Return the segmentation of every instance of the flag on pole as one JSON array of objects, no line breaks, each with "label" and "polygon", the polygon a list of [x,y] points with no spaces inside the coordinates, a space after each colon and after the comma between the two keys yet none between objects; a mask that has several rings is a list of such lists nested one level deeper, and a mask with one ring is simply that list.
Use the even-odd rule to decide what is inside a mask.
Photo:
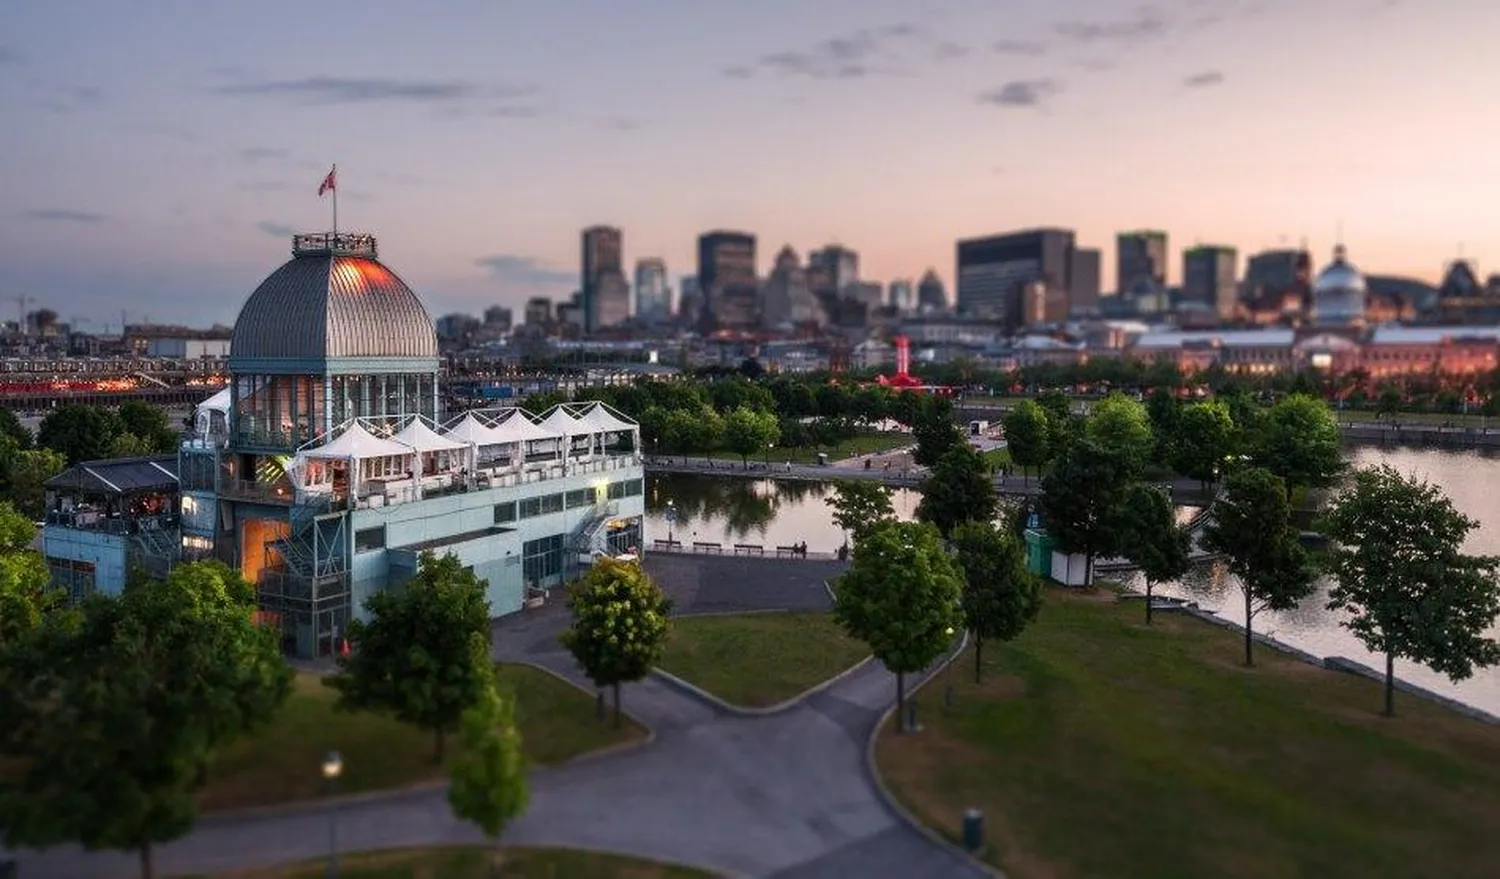
[{"label": "flag on pole", "polygon": [[320,197],[331,191],[336,192],[336,165],[326,176],[320,185],[318,191]]}]

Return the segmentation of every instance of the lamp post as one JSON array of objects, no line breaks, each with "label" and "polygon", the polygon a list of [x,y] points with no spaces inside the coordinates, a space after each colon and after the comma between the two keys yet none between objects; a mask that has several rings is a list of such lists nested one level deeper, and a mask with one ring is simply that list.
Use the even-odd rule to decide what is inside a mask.
[{"label": "lamp post", "polygon": [[[341,754],[336,750],[330,750],[322,762],[321,770],[329,797],[335,792],[338,779],[343,767]],[[335,808],[330,803],[329,814],[329,857],[326,873],[327,879],[337,879],[339,873],[338,862]]]},{"label": "lamp post", "polygon": [[677,519],[677,511],[675,505],[675,500],[669,499],[664,510],[664,516],[668,524],[669,531],[668,538],[669,549],[673,541],[673,528]]}]

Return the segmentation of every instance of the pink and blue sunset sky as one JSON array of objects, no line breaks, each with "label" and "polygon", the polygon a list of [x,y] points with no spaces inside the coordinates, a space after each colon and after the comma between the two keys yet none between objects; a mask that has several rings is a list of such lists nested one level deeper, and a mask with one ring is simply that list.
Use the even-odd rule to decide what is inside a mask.
[{"label": "pink and blue sunset sky", "polygon": [[1075,227],[1082,245],[1103,247],[1108,288],[1115,231],[1146,226],[1171,233],[1174,280],[1182,246],[1221,241],[1246,252],[1307,239],[1321,263],[1341,225],[1353,259],[1367,270],[1435,279],[1461,247],[1486,273],[1500,266],[1492,87],[1500,81],[1500,3],[1483,0],[1162,0],[1149,6],[1118,0],[761,0],[744,4],[707,0],[433,0],[424,3],[11,0],[0,11],[0,297],[33,297],[62,315],[118,324],[120,308],[161,322],[229,322],[256,283],[288,256],[289,231],[326,228],[330,205],[314,193],[330,163],[340,166],[340,226],[377,232],[383,256],[439,314],[568,293],[577,285],[578,231],[593,222],[623,226],[627,257],[664,256],[674,277],[692,272],[695,236],[712,227],[756,233],[763,270],[784,242],[802,251],[834,241],[856,248],[868,278],[915,277],[931,265],[951,284],[955,238],[1036,225]]}]

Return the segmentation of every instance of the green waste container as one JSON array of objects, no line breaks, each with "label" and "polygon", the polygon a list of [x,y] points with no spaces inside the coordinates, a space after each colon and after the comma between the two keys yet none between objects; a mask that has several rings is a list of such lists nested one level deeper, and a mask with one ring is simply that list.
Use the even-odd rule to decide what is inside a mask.
[{"label": "green waste container", "polygon": [[1027,552],[1027,568],[1031,573],[1044,577],[1051,577],[1051,561],[1054,548],[1054,543],[1045,530],[1035,529],[1027,529],[1024,533],[1024,540]]}]

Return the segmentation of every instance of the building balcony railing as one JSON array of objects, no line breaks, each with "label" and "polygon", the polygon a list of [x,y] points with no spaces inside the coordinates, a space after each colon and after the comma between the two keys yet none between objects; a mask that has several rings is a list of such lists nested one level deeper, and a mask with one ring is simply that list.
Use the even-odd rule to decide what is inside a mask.
[{"label": "building balcony railing", "polygon": [[223,478],[219,482],[218,494],[227,499],[290,506],[296,501],[295,493],[283,484],[277,483],[264,483],[250,480]]},{"label": "building balcony railing", "polygon": [[141,516],[131,517],[111,516],[101,512],[87,511],[53,511],[47,513],[44,519],[44,525],[76,530],[121,535],[134,535],[143,531],[160,532],[171,532],[178,528],[179,518],[175,515]]},{"label": "building balcony railing", "polygon": [[237,447],[290,452],[306,444],[315,439],[314,432],[308,427],[294,427],[288,430],[259,428],[242,425],[234,433],[234,442]]}]

